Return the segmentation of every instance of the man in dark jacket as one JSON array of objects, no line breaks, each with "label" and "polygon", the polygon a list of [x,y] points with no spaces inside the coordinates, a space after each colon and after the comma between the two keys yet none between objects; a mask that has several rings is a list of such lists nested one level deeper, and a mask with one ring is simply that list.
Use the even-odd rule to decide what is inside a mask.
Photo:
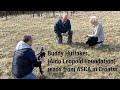
[{"label": "man in dark jacket", "polygon": [[32,47],[31,49],[32,43],[33,41],[31,36],[27,35],[25,35],[23,40],[18,43],[16,47],[16,49],[14,53],[12,67],[12,72],[15,78],[20,79],[38,79],[32,72],[35,66],[36,67],[41,67],[41,63],[44,59],[44,57],[41,58],[41,60],[37,61],[35,54],[35,53],[32,49]]},{"label": "man in dark jacket", "polygon": [[70,44],[72,43],[72,36],[73,32],[71,30],[71,25],[70,21],[67,17],[67,15],[63,15],[55,24],[54,27],[54,31],[56,34],[56,36],[58,44],[62,44],[62,36],[67,36],[68,38],[68,39],[67,43]]}]

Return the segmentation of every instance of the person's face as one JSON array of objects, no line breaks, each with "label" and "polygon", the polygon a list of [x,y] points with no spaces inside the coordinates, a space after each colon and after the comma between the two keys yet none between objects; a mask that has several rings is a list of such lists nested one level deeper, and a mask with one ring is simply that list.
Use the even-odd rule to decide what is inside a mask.
[{"label": "person's face", "polygon": [[65,23],[66,23],[68,19],[67,20],[67,16],[63,17],[62,18],[62,22]]},{"label": "person's face", "polygon": [[96,26],[96,22],[95,21],[91,21],[91,24],[94,26]]},{"label": "person's face", "polygon": [[33,40],[32,38],[28,43],[31,47],[32,46]]}]

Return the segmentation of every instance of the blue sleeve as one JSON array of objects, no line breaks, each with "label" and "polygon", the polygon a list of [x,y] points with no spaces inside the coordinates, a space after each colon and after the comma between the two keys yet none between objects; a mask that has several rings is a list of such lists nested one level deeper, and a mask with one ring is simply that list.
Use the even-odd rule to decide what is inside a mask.
[{"label": "blue sleeve", "polygon": [[54,27],[54,31],[57,35],[61,35],[61,32],[59,30],[59,24],[58,26],[59,22],[59,21],[55,23]]},{"label": "blue sleeve", "polygon": [[28,55],[30,61],[33,62],[31,61],[37,60],[36,55],[35,57],[35,52],[31,50],[30,49],[28,53],[29,57]]},{"label": "blue sleeve", "polygon": [[67,31],[71,31],[71,24],[69,19],[68,21],[68,27]]},{"label": "blue sleeve", "polygon": [[38,62],[36,56],[35,57],[35,52],[32,50],[31,49],[28,53],[29,57],[28,55],[30,61],[33,65],[35,67],[41,67],[41,62]]}]

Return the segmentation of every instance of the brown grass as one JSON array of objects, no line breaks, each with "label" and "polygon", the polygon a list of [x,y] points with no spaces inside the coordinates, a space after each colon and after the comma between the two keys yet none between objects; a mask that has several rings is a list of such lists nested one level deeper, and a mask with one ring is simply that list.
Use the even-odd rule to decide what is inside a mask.
[{"label": "brown grass", "polygon": [[[69,50],[76,50],[88,52],[89,56],[85,56],[84,58],[95,59],[95,58],[99,58],[116,59],[117,63],[113,66],[119,67],[117,72],[51,72],[47,72],[47,68],[50,67],[55,67],[59,66],[60,67],[67,66],[71,67],[76,66],[96,66],[98,65],[78,64],[71,66],[62,64],[58,65],[59,64],[53,64],[49,66],[47,66],[47,61],[49,57],[46,53],[46,61],[43,65],[43,69],[47,78],[54,79],[58,79],[58,78],[62,79],[66,78],[69,79],[76,78],[78,79],[83,78],[87,79],[100,78],[106,79],[104,78],[109,78],[113,79],[114,78],[119,78],[120,80],[120,69],[119,71],[120,63],[120,36],[120,12],[118,11],[104,11],[84,12],[80,11],[82,12],[77,12],[75,16],[70,17],[71,22],[72,26],[72,30],[74,31],[73,38],[73,44],[74,45],[70,46],[66,44],[66,37],[64,40],[64,45],[60,45],[56,44],[55,39],[55,35],[53,31],[53,26],[57,19],[57,17],[53,18],[39,17],[34,17],[34,18],[28,15],[24,15],[15,17],[11,17],[6,21],[2,19],[0,21],[0,78],[3,79],[12,79],[13,77],[11,71],[11,67],[13,52],[18,41],[21,40],[24,35],[29,34],[33,36],[34,38],[33,48],[36,52],[38,46],[44,46],[44,48],[46,52],[50,50],[54,51],[58,50],[62,51]],[[91,28],[91,26],[89,22],[89,17],[95,15],[96,15],[103,24],[104,28],[105,36],[106,37],[103,48],[102,48],[98,50],[91,48],[85,49],[84,46],[85,41],[86,43],[87,38],[85,38],[85,35],[89,33]],[[38,69],[35,69],[34,72],[37,76],[39,76]],[[65,57],[65,58],[69,59],[73,58],[77,60],[78,56],[74,57]],[[54,57],[52,58],[57,58],[62,59],[61,57]]]}]

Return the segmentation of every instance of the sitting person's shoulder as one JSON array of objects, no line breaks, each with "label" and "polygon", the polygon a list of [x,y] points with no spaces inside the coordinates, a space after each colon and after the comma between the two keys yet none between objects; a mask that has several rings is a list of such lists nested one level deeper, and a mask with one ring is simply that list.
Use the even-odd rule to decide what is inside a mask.
[{"label": "sitting person's shoulder", "polygon": [[102,24],[103,23],[99,22],[99,26],[102,26]]},{"label": "sitting person's shoulder", "polygon": [[70,19],[67,20],[70,21]]},{"label": "sitting person's shoulder", "polygon": [[61,18],[59,17],[56,22],[56,24],[61,23]]},{"label": "sitting person's shoulder", "polygon": [[102,28],[103,27],[101,22],[98,22],[97,28],[98,26],[98,28]]}]

